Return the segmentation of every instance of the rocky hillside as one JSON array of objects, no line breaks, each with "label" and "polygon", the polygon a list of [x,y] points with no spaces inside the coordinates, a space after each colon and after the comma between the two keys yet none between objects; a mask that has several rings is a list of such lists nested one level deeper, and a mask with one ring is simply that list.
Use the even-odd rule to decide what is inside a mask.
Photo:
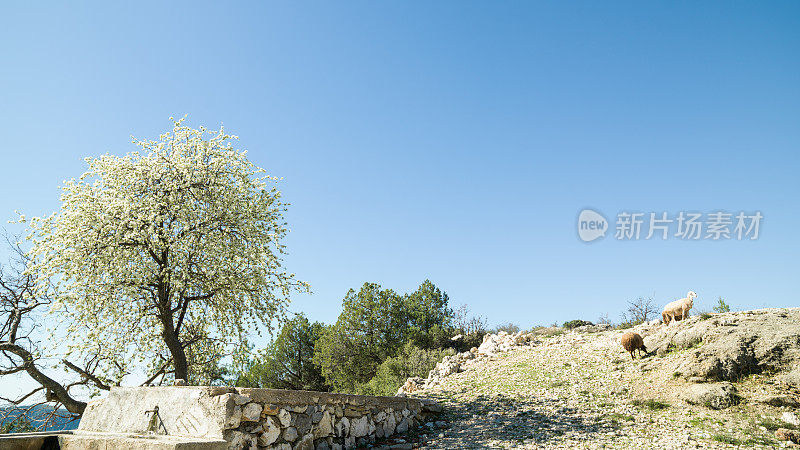
[{"label": "rocky hillside", "polygon": [[[426,379],[410,379],[398,394],[434,398],[445,405],[444,421],[428,424],[429,430],[420,436],[420,444],[427,448],[675,448],[776,447],[793,445],[789,439],[798,437],[800,386],[800,308],[763,310],[696,316],[668,326],[653,322],[623,331],[593,326],[570,331],[557,328],[543,329],[533,333],[489,335],[480,348],[445,358]],[[650,353],[634,360],[622,349],[618,338],[627,330],[640,333]]]}]

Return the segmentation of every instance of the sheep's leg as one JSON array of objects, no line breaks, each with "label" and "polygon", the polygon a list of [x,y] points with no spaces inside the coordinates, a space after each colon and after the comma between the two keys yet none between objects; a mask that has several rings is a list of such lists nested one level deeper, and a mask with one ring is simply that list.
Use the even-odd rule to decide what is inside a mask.
[{"label": "sheep's leg", "polygon": [[632,349],[630,352],[632,359],[632,360],[635,359],[634,356],[634,352]]}]

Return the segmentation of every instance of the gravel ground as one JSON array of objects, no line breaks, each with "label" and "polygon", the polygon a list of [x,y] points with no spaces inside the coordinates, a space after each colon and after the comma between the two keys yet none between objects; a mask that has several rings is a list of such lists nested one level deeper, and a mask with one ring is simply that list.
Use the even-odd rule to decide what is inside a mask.
[{"label": "gravel ground", "polygon": [[[491,357],[470,361],[465,369],[444,379],[442,383],[416,395],[436,399],[445,405],[443,419],[449,423],[445,429],[435,428],[423,433],[421,442],[425,448],[709,448],[764,448],[785,447],[786,443],[774,439],[774,428],[785,425],[775,421],[786,409],[768,407],[760,403],[747,401],[725,410],[717,411],[700,406],[691,406],[678,399],[678,393],[686,381],[672,379],[670,368],[681,354],[632,360],[618,342],[620,330],[586,334],[570,332],[545,338],[533,344]],[[755,376],[736,384],[745,398],[751,393],[769,390],[770,381]]]}]

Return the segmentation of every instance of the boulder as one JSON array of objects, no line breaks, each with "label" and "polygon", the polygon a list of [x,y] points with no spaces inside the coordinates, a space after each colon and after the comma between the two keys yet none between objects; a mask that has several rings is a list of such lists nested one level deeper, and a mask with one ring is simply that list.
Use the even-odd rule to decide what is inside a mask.
[{"label": "boulder", "polygon": [[423,389],[425,384],[425,380],[420,377],[412,377],[407,379],[405,383],[400,387],[396,395],[397,396],[405,396]]},{"label": "boulder", "polygon": [[777,407],[788,407],[797,408],[800,404],[795,399],[786,395],[772,395],[759,399],[759,402],[772,406]]},{"label": "boulder", "polygon": [[736,381],[745,376],[767,370],[778,372],[793,370],[785,375],[781,380],[787,384],[800,386],[800,369],[793,369],[800,366],[800,308],[786,309],[773,309],[717,314],[707,319],[697,316],[667,325],[637,327],[637,331],[644,336],[647,348],[660,356],[665,356],[674,350],[690,349],[682,357],[682,361],[676,370],[688,377],[700,377],[721,381]]},{"label": "boulder", "polygon": [[682,398],[688,403],[696,405],[700,405],[717,410],[726,408],[737,404],[741,401],[741,397],[737,393],[736,389],[731,383],[725,382],[720,383],[696,384],[687,386],[682,394]]},{"label": "boulder", "polygon": [[422,399],[422,410],[426,412],[437,414],[443,411],[442,405],[434,400],[430,399]]}]

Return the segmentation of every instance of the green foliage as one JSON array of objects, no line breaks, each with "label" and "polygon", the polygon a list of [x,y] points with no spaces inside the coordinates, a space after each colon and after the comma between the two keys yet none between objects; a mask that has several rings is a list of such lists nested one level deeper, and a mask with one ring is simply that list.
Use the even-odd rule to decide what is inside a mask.
[{"label": "green foliage", "polygon": [[14,419],[3,424],[0,428],[0,434],[19,433],[23,433],[36,431],[30,420],[24,415],[19,415]]},{"label": "green foliage", "polygon": [[723,313],[730,312],[730,306],[725,302],[721,296],[717,298],[717,305],[712,308],[715,312],[719,313]]},{"label": "green foliage", "polygon": [[175,378],[188,379],[190,366],[198,360],[218,359],[220,352],[236,353],[250,331],[271,330],[272,321],[283,317],[292,292],[308,290],[308,286],[283,268],[284,242],[288,229],[284,216],[287,206],[282,201],[275,179],[248,160],[246,153],[233,147],[234,137],[223,132],[188,128],[181,119],[174,121],[172,131],[160,135],[158,140],[135,140],[139,150],[119,157],[108,154],[95,158],[87,158],[88,170],[78,178],[64,181],[59,212],[30,220],[28,238],[31,243],[29,272],[36,275],[35,295],[53,295],[51,313],[62,315],[57,322],[66,327],[61,334],[67,338],[56,343],[74,357],[96,355],[98,373],[118,380],[135,369],[136,365],[170,355]]},{"label": "green foliage", "polygon": [[319,322],[311,323],[303,314],[299,314],[290,320],[284,323],[280,333],[260,356],[249,362],[248,367],[241,373],[236,381],[236,386],[283,389],[327,391],[328,387],[322,374],[321,369],[313,360],[316,345],[324,330],[324,325]]},{"label": "green foliage", "polygon": [[359,393],[366,395],[376,395],[393,396],[406,380],[411,377],[420,377],[425,378],[428,374],[445,355],[451,355],[456,352],[451,349],[421,349],[408,342],[399,354],[384,361],[378,368],[375,376],[366,384],[359,387]]},{"label": "green foliage", "polygon": [[448,307],[449,297],[429,280],[425,280],[416,291],[403,297],[403,313],[406,317],[408,338],[414,345],[424,349],[439,348],[447,346],[452,331],[450,325],[454,317],[454,311]]},{"label": "green foliage", "polygon": [[395,355],[408,338],[407,327],[408,323],[402,298],[392,290],[386,289],[375,283],[365,283],[357,294],[353,289],[349,290],[343,301],[343,309],[336,323],[326,328],[319,340],[313,359],[322,369],[323,376],[336,392],[355,392],[359,385],[367,382],[374,377],[381,362]]},{"label": "green foliage", "polygon": [[629,321],[623,321],[614,327],[614,328],[618,330],[622,330],[631,328],[636,325],[638,325],[633,322]]},{"label": "green foliage", "polygon": [[712,439],[715,441],[728,444],[737,446],[742,445],[742,441],[733,436],[721,434],[712,435]]},{"label": "green foliage", "polygon": [[593,325],[593,322],[577,319],[576,320],[572,320],[564,323],[563,328],[571,329],[582,326]]},{"label": "green foliage", "polygon": [[648,399],[643,401],[637,399],[632,401],[633,406],[643,407],[652,411],[664,409],[668,408],[670,406],[669,403],[653,399]]},{"label": "green foliage", "polygon": [[763,427],[770,431],[775,431],[779,428],[784,428],[796,430],[800,429],[800,427],[789,423],[779,419],[775,419],[768,417],[762,417],[757,420],[756,425]]},{"label": "green foliage", "polygon": [[493,333],[498,333],[502,331],[503,331],[509,334],[514,334],[520,331],[520,327],[512,322],[507,322],[509,323],[499,325],[494,329]]},{"label": "green foliage", "polygon": [[561,327],[555,326],[546,327],[544,326],[537,326],[532,328],[530,332],[539,335],[546,337],[549,337],[561,335],[565,333],[565,329]]},{"label": "green foliage", "polygon": [[[415,292],[401,296],[390,289],[383,289],[377,283],[365,283],[358,293],[351,289],[343,299],[343,309],[336,323],[323,331],[317,344],[313,359],[320,367],[327,384],[335,391],[357,393],[369,388],[363,387],[378,374],[378,369],[384,361],[397,355],[407,343],[424,350],[439,349],[448,347],[480,344],[476,336],[485,331],[480,320],[466,319],[462,322],[460,313],[455,313],[449,307],[449,297],[427,279]],[[451,341],[450,337],[459,333],[465,336],[459,341]],[[382,386],[384,382],[375,381]],[[474,331],[470,335],[465,331]]]},{"label": "green foliage", "polygon": [[452,322],[452,334],[461,334],[462,338],[456,342],[449,343],[459,352],[467,351],[474,347],[480,346],[487,331],[487,323],[485,319],[480,316],[472,315],[466,305],[461,305],[455,312]]}]

